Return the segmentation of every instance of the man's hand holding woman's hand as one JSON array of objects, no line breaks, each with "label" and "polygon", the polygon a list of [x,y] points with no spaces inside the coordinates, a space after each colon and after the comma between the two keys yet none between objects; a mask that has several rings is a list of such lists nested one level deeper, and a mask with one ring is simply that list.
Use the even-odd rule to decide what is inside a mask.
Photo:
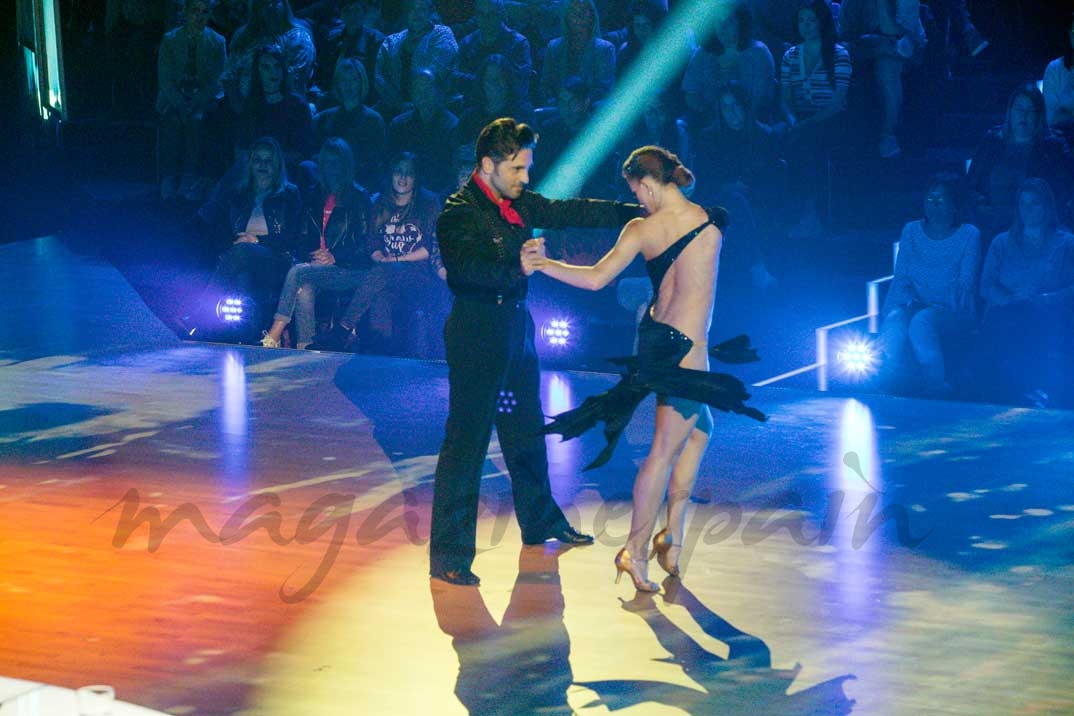
[{"label": "man's hand holding woman's hand", "polygon": [[545,267],[548,261],[545,251],[545,246],[543,237],[539,237],[528,240],[523,244],[520,258],[522,271],[525,276],[529,276]]}]

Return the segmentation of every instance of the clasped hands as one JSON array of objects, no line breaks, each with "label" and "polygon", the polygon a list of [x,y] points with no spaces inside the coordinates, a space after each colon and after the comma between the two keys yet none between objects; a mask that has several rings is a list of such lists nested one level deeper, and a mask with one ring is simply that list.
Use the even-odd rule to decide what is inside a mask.
[{"label": "clasped hands", "polygon": [[542,269],[547,265],[549,260],[546,255],[545,243],[543,237],[528,239],[523,245],[520,254],[521,267],[522,271],[525,276],[531,276],[533,273]]}]

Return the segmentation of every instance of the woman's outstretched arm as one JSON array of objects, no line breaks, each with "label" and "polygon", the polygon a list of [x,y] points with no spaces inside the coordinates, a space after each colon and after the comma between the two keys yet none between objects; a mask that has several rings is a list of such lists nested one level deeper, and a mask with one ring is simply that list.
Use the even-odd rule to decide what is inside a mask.
[{"label": "woman's outstretched arm", "polygon": [[541,271],[552,278],[572,286],[593,291],[603,289],[628,266],[641,251],[641,226],[644,219],[634,219],[625,226],[615,244],[595,265],[587,266],[575,265],[547,258],[544,254],[544,247],[540,240],[529,249],[524,248],[524,265],[527,260],[527,251],[531,252],[528,265],[533,269]]}]

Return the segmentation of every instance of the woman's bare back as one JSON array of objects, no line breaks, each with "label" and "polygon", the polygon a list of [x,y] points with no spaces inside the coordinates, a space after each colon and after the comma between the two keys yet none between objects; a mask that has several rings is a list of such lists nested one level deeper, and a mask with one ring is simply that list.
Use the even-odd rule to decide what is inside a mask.
[{"label": "woman's bare back", "polygon": [[[703,229],[697,237],[690,242],[670,266],[661,283],[652,312],[652,319],[672,326],[693,340],[695,346],[680,364],[684,367],[707,370],[707,336],[711,322],[722,234],[714,224]],[[683,236],[696,229],[710,219],[707,212],[699,205],[687,201],[681,209],[673,212],[659,211],[640,221],[641,252],[646,261],[656,258]]]}]

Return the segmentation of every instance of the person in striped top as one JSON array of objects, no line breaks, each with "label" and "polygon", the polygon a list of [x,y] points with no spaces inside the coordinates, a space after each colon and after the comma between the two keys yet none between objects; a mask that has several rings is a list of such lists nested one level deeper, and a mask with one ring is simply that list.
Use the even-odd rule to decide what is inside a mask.
[{"label": "person in striped top", "polygon": [[798,10],[795,20],[795,31],[802,40],[784,53],[781,64],[781,104],[789,126],[785,136],[785,152],[796,194],[807,200],[798,231],[803,237],[819,235],[820,226],[816,205],[816,188],[822,184],[820,179],[826,155],[842,134],[847,94],[852,70],[849,54],[836,40],[836,25],[827,0],[816,0]]}]

